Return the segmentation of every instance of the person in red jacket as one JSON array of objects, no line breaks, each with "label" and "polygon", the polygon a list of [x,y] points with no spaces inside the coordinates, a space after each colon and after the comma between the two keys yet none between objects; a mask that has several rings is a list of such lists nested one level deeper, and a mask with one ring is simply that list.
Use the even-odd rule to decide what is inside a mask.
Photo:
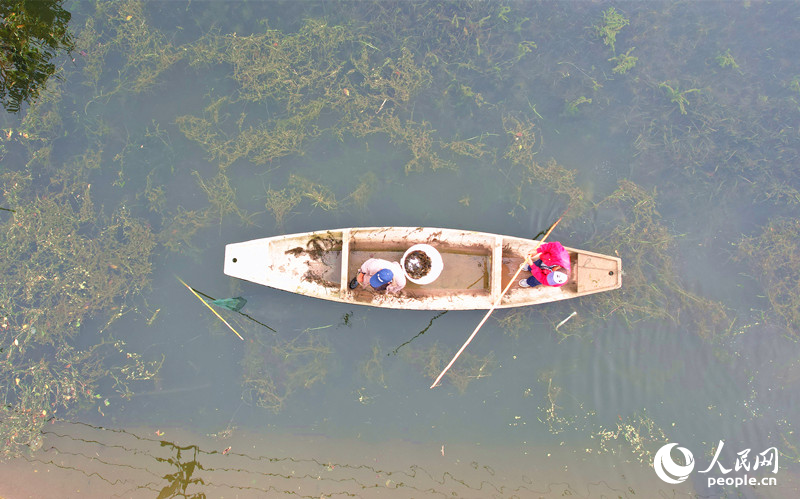
[{"label": "person in red jacket", "polygon": [[525,270],[531,272],[531,276],[518,282],[521,287],[534,287],[540,285],[555,287],[563,286],[567,282],[571,268],[568,251],[558,242],[543,243],[537,250],[537,254],[529,255],[526,259],[528,263]]}]

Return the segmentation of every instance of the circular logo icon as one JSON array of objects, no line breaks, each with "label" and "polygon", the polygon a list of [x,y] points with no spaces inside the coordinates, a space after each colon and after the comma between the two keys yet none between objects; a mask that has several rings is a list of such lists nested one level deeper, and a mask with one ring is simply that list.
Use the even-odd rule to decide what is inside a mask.
[{"label": "circular logo icon", "polygon": [[686,464],[680,465],[674,462],[670,454],[672,449],[678,445],[676,442],[662,446],[656,453],[653,465],[655,471],[658,477],[665,482],[671,484],[679,484],[686,480],[686,479],[693,469],[695,464],[692,453],[687,448],[679,447],[676,449],[682,453]]}]

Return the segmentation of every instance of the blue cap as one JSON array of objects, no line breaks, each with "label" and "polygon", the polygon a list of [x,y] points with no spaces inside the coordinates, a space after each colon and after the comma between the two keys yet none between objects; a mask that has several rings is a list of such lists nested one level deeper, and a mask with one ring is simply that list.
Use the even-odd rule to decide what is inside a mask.
[{"label": "blue cap", "polygon": [[382,269],[370,278],[370,285],[374,288],[378,288],[392,281],[393,277],[392,271],[388,269]]}]

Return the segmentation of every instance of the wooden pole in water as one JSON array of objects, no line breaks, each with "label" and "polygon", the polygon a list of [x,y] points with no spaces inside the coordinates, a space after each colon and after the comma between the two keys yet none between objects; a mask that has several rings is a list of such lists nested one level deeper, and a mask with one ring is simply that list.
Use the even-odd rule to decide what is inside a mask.
[{"label": "wooden pole in water", "polygon": [[[523,261],[519,268],[493,305],[486,314],[466,341],[430,387],[430,389],[436,387],[442,378],[451,367],[473,339],[495,309],[500,303],[527,263]],[[536,248],[542,245],[549,235],[562,219],[564,215],[562,215],[550,228],[540,241]]]}]

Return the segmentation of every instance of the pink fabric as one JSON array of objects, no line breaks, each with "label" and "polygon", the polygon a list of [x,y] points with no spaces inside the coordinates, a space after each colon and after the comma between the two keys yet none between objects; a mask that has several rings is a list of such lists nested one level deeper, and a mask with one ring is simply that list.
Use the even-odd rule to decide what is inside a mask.
[{"label": "pink fabric", "polygon": [[564,268],[569,273],[571,269],[569,255],[566,249],[558,242],[549,242],[541,245],[537,250],[540,254],[540,258],[544,264],[549,266],[554,265],[558,265]]}]

